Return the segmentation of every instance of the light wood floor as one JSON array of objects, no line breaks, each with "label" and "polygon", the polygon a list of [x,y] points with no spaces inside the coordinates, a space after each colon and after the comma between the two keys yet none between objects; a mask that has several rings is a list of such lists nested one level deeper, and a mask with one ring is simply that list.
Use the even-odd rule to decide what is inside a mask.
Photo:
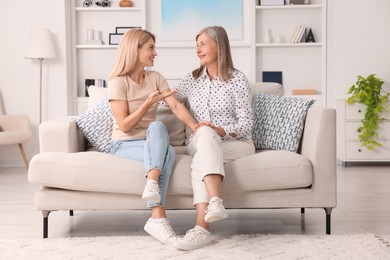
[{"label": "light wood floor", "polygon": [[[390,166],[351,166],[346,168],[338,166],[338,205],[332,213],[332,234],[352,234],[363,233],[390,234]],[[266,210],[229,210],[229,219],[211,224],[212,232],[217,235],[258,233],[273,234],[313,234],[320,235],[325,234],[325,212],[321,209],[307,209],[304,215],[300,215],[300,209],[288,209]],[[38,186],[28,183],[25,168],[0,168],[0,238],[42,238],[42,214],[34,208],[34,194]],[[92,236],[109,236],[146,235],[143,226],[151,212],[144,210],[139,211],[113,211],[75,212],[74,216],[70,217],[68,212],[54,212],[49,215],[49,238]],[[195,219],[195,211],[189,210],[187,211],[168,211],[168,215],[177,234],[183,236],[186,230],[193,227]]]}]

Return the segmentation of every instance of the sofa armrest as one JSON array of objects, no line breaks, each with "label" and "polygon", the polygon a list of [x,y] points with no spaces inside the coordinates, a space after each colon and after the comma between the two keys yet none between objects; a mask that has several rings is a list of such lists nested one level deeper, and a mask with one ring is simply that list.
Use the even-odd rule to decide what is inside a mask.
[{"label": "sofa armrest", "polygon": [[336,177],[337,173],[336,166],[336,110],[332,108],[315,107],[311,107],[308,112],[306,119],[301,148],[301,154],[311,160],[313,168],[313,181],[312,188],[316,199],[326,200],[329,207],[336,207],[336,199],[337,181]]},{"label": "sofa armrest", "polygon": [[86,140],[74,121],[74,116],[67,116],[47,121],[43,123],[39,126],[39,133],[40,153],[47,152],[62,152],[71,153],[76,152],[85,151],[86,145]]}]

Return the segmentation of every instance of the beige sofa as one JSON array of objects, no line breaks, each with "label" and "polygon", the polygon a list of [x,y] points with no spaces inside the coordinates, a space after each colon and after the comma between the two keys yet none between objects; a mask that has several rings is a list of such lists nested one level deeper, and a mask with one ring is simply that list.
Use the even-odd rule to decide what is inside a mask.
[{"label": "beige sofa", "polygon": [[[331,211],[336,205],[336,114],[334,109],[313,106],[308,110],[299,153],[272,150],[260,151],[253,155],[230,162],[225,165],[226,175],[222,188],[224,203],[227,209],[274,208],[301,208],[304,214],[304,208],[325,208],[326,234],[330,234],[331,224]],[[64,117],[44,122],[39,128],[41,153],[32,158],[28,173],[28,181],[41,185],[41,189],[36,192],[36,208],[42,212],[44,221],[43,232],[44,239],[48,236],[48,217],[50,212],[59,210],[70,211],[73,216],[73,210],[130,210],[147,209],[141,197],[145,182],[143,163],[124,159],[87,148],[85,139],[71,117]],[[185,154],[185,146],[176,145],[185,141],[185,127],[165,107],[158,110],[158,118],[166,124],[170,133],[171,143],[175,144],[177,155],[167,195],[167,209],[194,209],[191,182],[191,156]],[[252,84],[253,92],[260,91],[280,94],[281,88],[277,84]]]}]

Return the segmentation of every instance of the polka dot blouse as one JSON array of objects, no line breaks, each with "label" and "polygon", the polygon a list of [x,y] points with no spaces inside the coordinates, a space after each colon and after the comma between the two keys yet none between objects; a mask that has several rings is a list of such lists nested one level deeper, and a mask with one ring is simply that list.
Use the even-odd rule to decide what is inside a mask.
[{"label": "polka dot blouse", "polygon": [[196,81],[190,72],[177,87],[176,97],[182,103],[186,102],[190,112],[197,122],[205,120],[223,128],[227,134],[224,138],[225,140],[230,138],[229,133],[236,133],[236,139],[252,142],[251,136],[253,123],[253,116],[250,87],[247,79],[244,74],[238,71],[234,71],[231,77],[228,81],[224,82],[219,81],[217,77],[211,80],[205,71]]}]

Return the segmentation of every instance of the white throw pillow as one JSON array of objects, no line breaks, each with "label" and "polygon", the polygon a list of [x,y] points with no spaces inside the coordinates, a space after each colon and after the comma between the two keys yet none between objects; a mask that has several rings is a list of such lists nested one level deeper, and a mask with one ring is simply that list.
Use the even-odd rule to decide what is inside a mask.
[{"label": "white throw pillow", "polygon": [[88,89],[89,98],[88,99],[88,111],[92,109],[103,99],[107,96],[107,88],[99,87],[97,87],[93,85],[90,85]]},{"label": "white throw pillow", "polygon": [[279,97],[272,95],[258,92],[256,95],[253,102],[254,116],[253,139],[256,149],[267,150],[267,149],[278,150],[284,150],[293,152],[297,152],[300,144],[301,137],[303,132],[307,111],[314,102],[313,100],[290,97]]}]

